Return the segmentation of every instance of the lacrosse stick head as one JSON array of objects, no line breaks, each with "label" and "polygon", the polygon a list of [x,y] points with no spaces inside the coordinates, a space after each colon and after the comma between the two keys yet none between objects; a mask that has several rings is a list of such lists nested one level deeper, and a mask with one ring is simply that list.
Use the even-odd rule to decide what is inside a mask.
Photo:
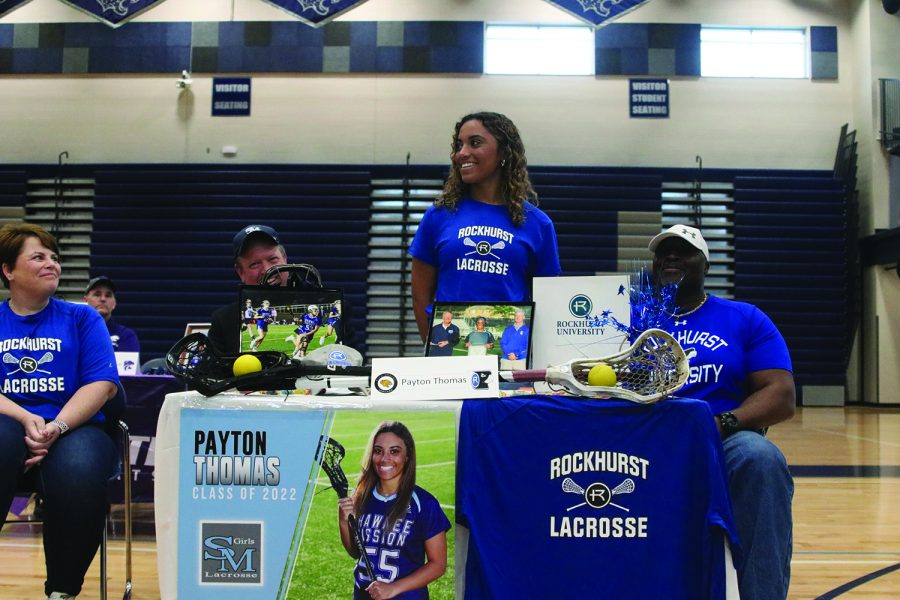
[{"label": "lacrosse stick head", "polygon": [[[233,387],[240,387],[241,383],[250,380],[257,381],[261,378],[257,372],[235,377],[233,371],[234,362],[239,355],[219,355],[213,349],[206,335],[201,333],[195,333],[183,338],[170,349],[166,356],[166,367],[168,371],[186,383],[190,389],[194,389],[207,396],[211,396]],[[290,361],[283,353],[271,351],[253,353],[260,361],[262,367],[261,372],[270,371],[275,368],[284,366]]]},{"label": "lacrosse stick head", "polygon": [[321,436],[317,450],[317,460],[321,465],[327,476],[333,488],[340,498],[347,497],[349,485],[348,480],[341,467],[340,464],[345,455],[345,449],[341,444],[332,438],[325,436]]},{"label": "lacrosse stick head", "polygon": [[573,493],[584,494],[584,489],[571,479],[568,477],[563,480],[562,485],[562,490],[567,493]]},{"label": "lacrosse stick head", "polygon": [[[640,403],[652,403],[674,394],[685,384],[689,373],[688,360],[680,344],[667,332],[657,329],[651,329],[642,333],[629,348],[617,354],[597,359],[575,359],[558,367],[552,367],[547,370],[547,381],[561,386],[575,394],[585,396],[615,397]],[[609,365],[616,374],[615,386],[588,386],[588,375],[592,367],[601,363]]]},{"label": "lacrosse stick head", "polygon": [[287,274],[286,286],[304,289],[318,289],[323,287],[321,276],[317,268],[310,264],[302,263],[293,263],[273,266],[262,275],[259,282],[260,285],[281,285],[282,278],[282,274]]}]

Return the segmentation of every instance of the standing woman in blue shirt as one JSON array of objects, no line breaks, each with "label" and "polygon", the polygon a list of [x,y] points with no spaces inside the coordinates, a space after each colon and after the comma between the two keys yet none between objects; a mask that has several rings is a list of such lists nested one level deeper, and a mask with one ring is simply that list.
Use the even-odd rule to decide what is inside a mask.
[{"label": "standing woman in blue shirt", "polygon": [[11,224],[0,228],[0,276],[11,297],[0,305],[0,506],[6,513],[17,489],[25,488],[40,492],[44,501],[44,544],[47,574],[44,594],[53,599],[73,598],[80,592],[86,572],[98,548],[105,525],[107,479],[113,475],[118,461],[115,444],[104,428],[106,417],[100,411],[118,392],[118,377],[110,338],[102,317],[90,306],[73,304],[53,298],[58,286],[61,270],[56,239],[42,228],[27,224]]},{"label": "standing woman in blue shirt", "polygon": [[537,197],[528,176],[524,145],[515,124],[503,114],[479,111],[465,116],[456,124],[452,142],[451,168],[442,194],[424,215],[409,250],[412,259],[412,284],[413,306],[420,335],[425,341],[430,327],[429,306],[433,300],[440,302],[464,301],[515,302],[530,300],[532,278],[536,276],[556,276],[561,272],[555,231],[550,218],[533,203]]}]

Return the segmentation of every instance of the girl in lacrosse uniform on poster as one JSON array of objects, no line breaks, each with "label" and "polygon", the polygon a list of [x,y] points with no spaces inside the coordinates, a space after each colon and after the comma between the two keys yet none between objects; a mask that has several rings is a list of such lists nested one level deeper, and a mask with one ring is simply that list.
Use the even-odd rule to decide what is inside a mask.
[{"label": "girl in lacrosse uniform on poster", "polygon": [[376,581],[368,580],[362,563],[358,563],[354,572],[354,600],[400,598],[407,600],[428,599],[427,585],[445,573],[447,560],[446,532],[452,527],[435,497],[415,484],[416,472],[416,456],[414,439],[406,426],[396,421],[384,421],[375,429],[368,444],[359,481],[352,496],[339,500],[339,526],[342,543],[350,556],[360,558],[353,541],[347,515],[356,514],[360,532],[375,571]]},{"label": "girl in lacrosse uniform on poster", "polygon": [[530,300],[532,278],[536,276],[555,276],[561,273],[555,230],[550,218],[533,204],[537,198],[528,175],[524,146],[516,126],[503,114],[480,112],[464,116],[456,125],[452,141],[451,168],[442,194],[424,215],[409,250],[412,260],[412,283],[413,305],[420,335],[425,341],[431,325],[430,305],[433,300],[440,302],[516,302]]},{"label": "girl in lacrosse uniform on poster", "polygon": [[117,394],[119,382],[112,345],[102,317],[89,305],[73,304],[55,298],[61,270],[56,239],[43,229],[31,224],[12,224],[0,228],[0,277],[11,296],[0,305],[0,471],[0,506],[6,515],[16,490],[37,491],[43,498],[44,519],[43,536],[47,575],[43,592],[52,600],[72,598],[78,595],[101,540],[107,509],[107,480],[116,472],[117,452],[115,443],[104,427],[109,419],[100,409],[124,411],[124,398]]}]

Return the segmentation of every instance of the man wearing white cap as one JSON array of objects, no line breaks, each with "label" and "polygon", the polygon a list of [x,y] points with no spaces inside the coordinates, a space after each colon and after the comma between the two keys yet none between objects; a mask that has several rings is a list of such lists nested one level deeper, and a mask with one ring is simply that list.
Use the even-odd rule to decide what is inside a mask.
[{"label": "man wearing white cap", "polygon": [[680,395],[709,402],[722,438],[729,479],[729,486],[741,547],[738,575],[741,600],[774,600],[786,598],[789,586],[792,545],[791,503],[793,494],[793,482],[783,453],[763,435],[767,428],[792,417],[795,409],[795,391],[791,361],[785,341],[771,320],[755,306],[712,296],[705,291],[705,277],[709,269],[709,248],[700,230],[686,225],[675,225],[652,239],[648,247],[653,254],[653,275],[660,284],[677,283],[676,301],[678,308],[668,329],[684,348],[690,360],[690,376]]}]

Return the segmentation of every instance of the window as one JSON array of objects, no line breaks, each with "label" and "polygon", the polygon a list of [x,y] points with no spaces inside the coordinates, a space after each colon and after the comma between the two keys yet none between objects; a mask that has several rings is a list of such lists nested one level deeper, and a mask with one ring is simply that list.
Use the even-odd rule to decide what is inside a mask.
[{"label": "window", "polygon": [[805,29],[746,29],[704,26],[701,30],[701,77],[807,78],[807,70]]},{"label": "window", "polygon": [[561,26],[487,25],[485,35],[484,73],[489,74],[541,75],[593,75],[595,59],[593,31],[589,27],[579,26]]}]

